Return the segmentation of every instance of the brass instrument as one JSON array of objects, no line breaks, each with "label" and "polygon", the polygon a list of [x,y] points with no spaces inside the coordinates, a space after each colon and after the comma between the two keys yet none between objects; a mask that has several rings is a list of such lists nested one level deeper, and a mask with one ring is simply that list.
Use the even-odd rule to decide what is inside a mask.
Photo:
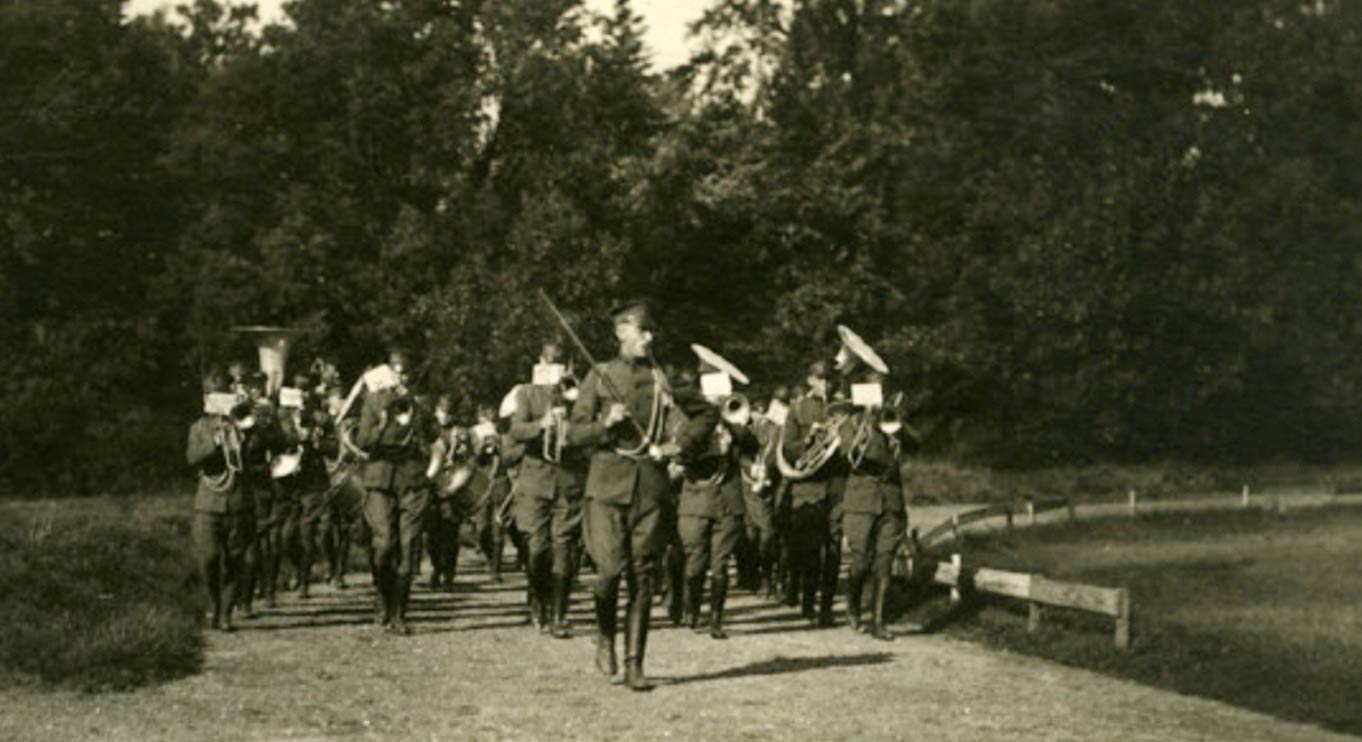
[{"label": "brass instrument", "polygon": [[856,469],[862,461],[871,441],[871,427],[872,421],[880,432],[889,438],[893,446],[897,445],[896,433],[902,428],[902,420],[897,408],[902,398],[902,392],[899,392],[888,406],[867,408],[861,412],[861,419],[851,442],[847,448],[847,455],[852,467]]},{"label": "brass instrument", "polygon": [[223,472],[216,476],[202,475],[203,481],[212,489],[219,492],[230,490],[235,482],[236,475],[244,470],[242,430],[239,426],[240,422],[247,420],[251,414],[249,406],[240,404],[231,410],[230,415],[218,415],[216,433],[225,464]]},{"label": "brass instrument", "polygon": [[721,415],[724,422],[737,427],[746,427],[751,420],[751,407],[750,402],[746,396],[740,393],[733,393],[724,399],[721,405]]},{"label": "brass instrument", "polygon": [[826,420],[815,423],[811,426],[804,451],[793,465],[789,462],[784,453],[786,426],[781,427],[776,452],[777,467],[783,477],[790,481],[800,481],[814,476],[833,456],[842,445],[840,429],[848,417],[848,413],[839,411],[831,414]]},{"label": "brass instrument", "polygon": [[542,429],[541,442],[543,459],[551,463],[561,463],[565,442],[567,426],[567,409],[561,405],[555,405],[549,412],[553,419],[553,425]]}]

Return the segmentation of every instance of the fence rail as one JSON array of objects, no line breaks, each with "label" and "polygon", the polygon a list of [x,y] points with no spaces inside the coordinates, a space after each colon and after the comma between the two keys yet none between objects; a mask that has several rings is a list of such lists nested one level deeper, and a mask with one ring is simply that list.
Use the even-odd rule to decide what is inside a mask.
[{"label": "fence rail", "polygon": [[1128,589],[1116,588],[1058,581],[1038,574],[966,565],[961,555],[955,552],[950,561],[926,561],[922,568],[934,583],[951,587],[952,601],[959,601],[973,593],[987,593],[1026,601],[1029,605],[1027,631],[1034,633],[1040,626],[1044,606],[1071,609],[1108,616],[1115,620],[1114,642],[1117,649],[1128,650],[1131,641],[1132,609]]}]

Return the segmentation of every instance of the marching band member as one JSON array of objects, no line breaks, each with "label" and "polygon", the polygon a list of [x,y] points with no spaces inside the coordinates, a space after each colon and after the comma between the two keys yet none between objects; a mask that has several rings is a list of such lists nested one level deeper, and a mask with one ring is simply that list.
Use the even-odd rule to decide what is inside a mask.
[{"label": "marching band member", "polygon": [[[882,405],[882,372],[872,368],[866,374],[862,383],[853,387],[853,401],[860,402],[858,410],[843,423],[842,440],[849,441],[845,454],[850,466],[843,503],[848,565],[847,610],[848,622],[852,629],[885,641],[894,639],[885,622],[885,601],[891,578],[892,559],[907,533],[908,514],[901,480],[902,430],[895,408]],[[873,623],[867,627],[861,620],[861,600],[865,586],[873,578]]]},{"label": "marching band member", "polygon": [[660,544],[659,526],[670,496],[668,474],[662,459],[678,450],[675,445],[659,442],[672,407],[667,398],[667,379],[651,358],[654,329],[652,313],[644,302],[632,302],[615,308],[611,313],[619,356],[594,367],[583,381],[569,421],[568,445],[588,447],[592,455],[586,482],[583,518],[583,540],[598,573],[593,595],[598,629],[596,667],[609,677],[617,671],[615,640],[620,580],[629,574],[625,647],[625,683],[631,690],[647,690],[651,688],[643,669],[653,588],[653,568]]},{"label": "marching band member", "polygon": [[465,517],[464,506],[458,501],[472,475],[472,449],[467,429],[456,424],[452,412],[452,399],[447,395],[441,395],[437,401],[434,414],[439,431],[438,436],[432,446],[431,457],[426,476],[434,482],[433,497],[428,513],[425,529],[427,552],[433,568],[429,584],[431,590],[453,591],[460,547],[459,532]]},{"label": "marching band member", "polygon": [[[796,581],[802,598],[802,614],[807,619],[824,627],[833,625],[832,607],[840,565],[840,503],[845,480],[845,463],[833,458],[804,479],[792,482],[790,490],[790,579]],[[795,402],[786,423],[783,452],[788,460],[798,460],[813,441],[813,432],[828,424],[832,402],[829,374],[826,362],[819,360],[809,363],[807,377],[808,393]]]},{"label": "marching band member", "polygon": [[468,486],[479,497],[474,515],[479,545],[488,564],[492,583],[501,583],[504,548],[509,530],[506,523],[506,514],[512,491],[511,471],[518,463],[518,454],[524,448],[504,447],[496,422],[498,410],[488,405],[480,405],[478,409],[478,422],[471,430],[476,466]]},{"label": "marching band member", "polygon": [[775,569],[777,557],[777,541],[775,511],[775,494],[782,484],[775,458],[775,446],[779,444],[779,433],[788,413],[788,391],[784,386],[776,388],[765,407],[753,412],[753,430],[758,446],[755,452],[743,456],[741,466],[744,501],[746,536],[753,549],[757,576],[757,592],[775,598]]},{"label": "marching band member", "polygon": [[268,607],[276,607],[277,554],[281,548],[280,530],[277,526],[282,520],[283,508],[275,509],[281,499],[278,486],[271,474],[270,465],[274,457],[285,449],[284,438],[274,406],[266,395],[267,376],[258,371],[246,374],[243,389],[246,402],[251,405],[255,431],[242,446],[243,474],[255,500],[255,537],[247,559],[253,566],[249,569],[242,608],[243,617],[252,619],[255,615],[253,599],[259,595]]},{"label": "marching band member", "polygon": [[576,399],[576,385],[564,366],[562,349],[555,340],[544,343],[530,384],[522,384],[514,390],[508,437],[526,447],[515,487],[514,521],[526,540],[527,571],[534,624],[557,638],[570,638],[572,634],[567,615],[581,525],[581,505],[587,462],[580,449],[566,446],[567,405]]},{"label": "marching band member", "polygon": [[299,434],[303,448],[299,477],[301,497],[298,535],[300,542],[299,581],[299,598],[309,598],[312,578],[312,567],[319,553],[325,554],[329,573],[335,571],[335,554],[326,546],[335,510],[335,494],[331,490],[327,460],[338,455],[339,445],[334,422],[318,397],[314,395],[304,395],[305,403],[300,413],[302,421]]},{"label": "marching band member", "polygon": [[743,532],[744,512],[740,455],[757,453],[757,442],[748,425],[751,416],[745,398],[732,394],[732,381],[747,382],[746,376],[725,359],[704,346],[696,344],[691,347],[700,359],[700,388],[676,389],[676,402],[689,418],[678,436],[679,458],[684,467],[684,479],[678,504],[678,528],[685,552],[684,621],[693,629],[697,628],[706,572],[711,580],[710,636],[715,639],[727,639],[722,623],[728,586],[728,563]]},{"label": "marching band member", "polygon": [[369,457],[363,466],[362,480],[367,490],[364,506],[364,516],[371,530],[372,546],[370,561],[378,602],[378,622],[395,634],[408,636],[411,632],[405,620],[415,562],[419,559],[417,540],[429,501],[424,474],[428,459],[429,431],[405,386],[406,354],[400,350],[389,353],[388,364],[397,382],[365,394],[355,442]]},{"label": "marching band member", "polygon": [[203,382],[205,413],[189,427],[186,454],[188,465],[198,468],[199,476],[193,504],[192,539],[197,562],[212,608],[211,627],[224,631],[233,631],[232,612],[249,569],[248,557],[254,537],[253,499],[249,484],[242,475],[244,442],[253,434],[250,404],[237,403],[225,377],[215,372],[206,376]]}]

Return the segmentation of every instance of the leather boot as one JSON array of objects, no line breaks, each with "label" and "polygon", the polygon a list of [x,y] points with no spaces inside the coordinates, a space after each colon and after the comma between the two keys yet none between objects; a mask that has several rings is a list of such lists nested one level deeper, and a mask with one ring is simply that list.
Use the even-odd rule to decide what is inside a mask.
[{"label": "leather boot", "polygon": [[607,677],[613,677],[618,670],[615,649],[615,640],[617,616],[618,583],[606,589],[605,594],[595,593],[593,598],[597,629],[597,648],[595,662],[596,668]]},{"label": "leather boot", "polygon": [[572,578],[564,575],[553,575],[553,594],[552,598],[553,606],[552,637],[562,639],[572,638],[573,634],[568,617],[568,610],[570,599]]},{"label": "leather boot", "polygon": [[881,574],[877,574],[875,579],[874,610],[874,626],[871,634],[874,638],[886,641],[892,641],[895,637],[889,629],[885,619],[885,605],[890,583],[890,576],[886,570]]},{"label": "leather boot", "polygon": [[704,579],[703,574],[685,579],[683,588],[684,598],[684,612],[683,625],[695,631],[699,631],[699,625]]},{"label": "leather boot", "polygon": [[847,595],[847,604],[846,608],[848,625],[854,632],[865,633],[866,628],[861,621],[861,608],[862,588],[864,581],[864,575],[852,574],[848,576]]},{"label": "leather boot", "polygon": [[818,626],[823,627],[830,627],[835,625],[833,609],[840,567],[840,549],[832,546],[826,549],[819,578],[819,607]]},{"label": "leather boot", "polygon": [[816,565],[811,567],[806,566],[799,574],[801,582],[801,616],[811,622],[816,621],[816,601],[818,594],[819,573]]},{"label": "leather boot", "polygon": [[401,636],[409,636],[412,632],[405,620],[411,585],[411,577],[397,577],[391,591],[392,599],[390,630],[393,634]]},{"label": "leather boot", "polygon": [[381,627],[387,627],[391,624],[392,608],[391,584],[385,570],[379,570],[374,573],[373,578],[375,593],[375,625]]},{"label": "leather boot", "polygon": [[635,592],[631,597],[628,613],[628,627],[625,660],[625,684],[633,691],[647,691],[653,689],[643,670],[644,658],[649,628],[652,596],[652,576],[647,574],[638,576]]},{"label": "leather boot", "polygon": [[725,571],[712,576],[711,585],[710,637],[717,640],[723,640],[729,638],[723,627],[724,609],[728,587],[728,577]]}]

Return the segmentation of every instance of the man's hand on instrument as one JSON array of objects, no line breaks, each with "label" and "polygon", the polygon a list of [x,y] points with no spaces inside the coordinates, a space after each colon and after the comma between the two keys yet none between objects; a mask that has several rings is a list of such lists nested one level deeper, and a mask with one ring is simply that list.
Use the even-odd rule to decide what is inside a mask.
[{"label": "man's hand on instrument", "polygon": [[681,447],[678,443],[672,442],[662,444],[654,445],[650,450],[651,457],[659,461],[675,457],[679,455],[681,451]]},{"label": "man's hand on instrument", "polygon": [[629,413],[627,409],[623,404],[617,402],[612,404],[602,422],[606,428],[612,428],[619,424],[629,417]]},{"label": "man's hand on instrument", "polygon": [[539,427],[544,430],[552,429],[556,427],[557,423],[557,418],[553,411],[549,409],[539,421]]}]

